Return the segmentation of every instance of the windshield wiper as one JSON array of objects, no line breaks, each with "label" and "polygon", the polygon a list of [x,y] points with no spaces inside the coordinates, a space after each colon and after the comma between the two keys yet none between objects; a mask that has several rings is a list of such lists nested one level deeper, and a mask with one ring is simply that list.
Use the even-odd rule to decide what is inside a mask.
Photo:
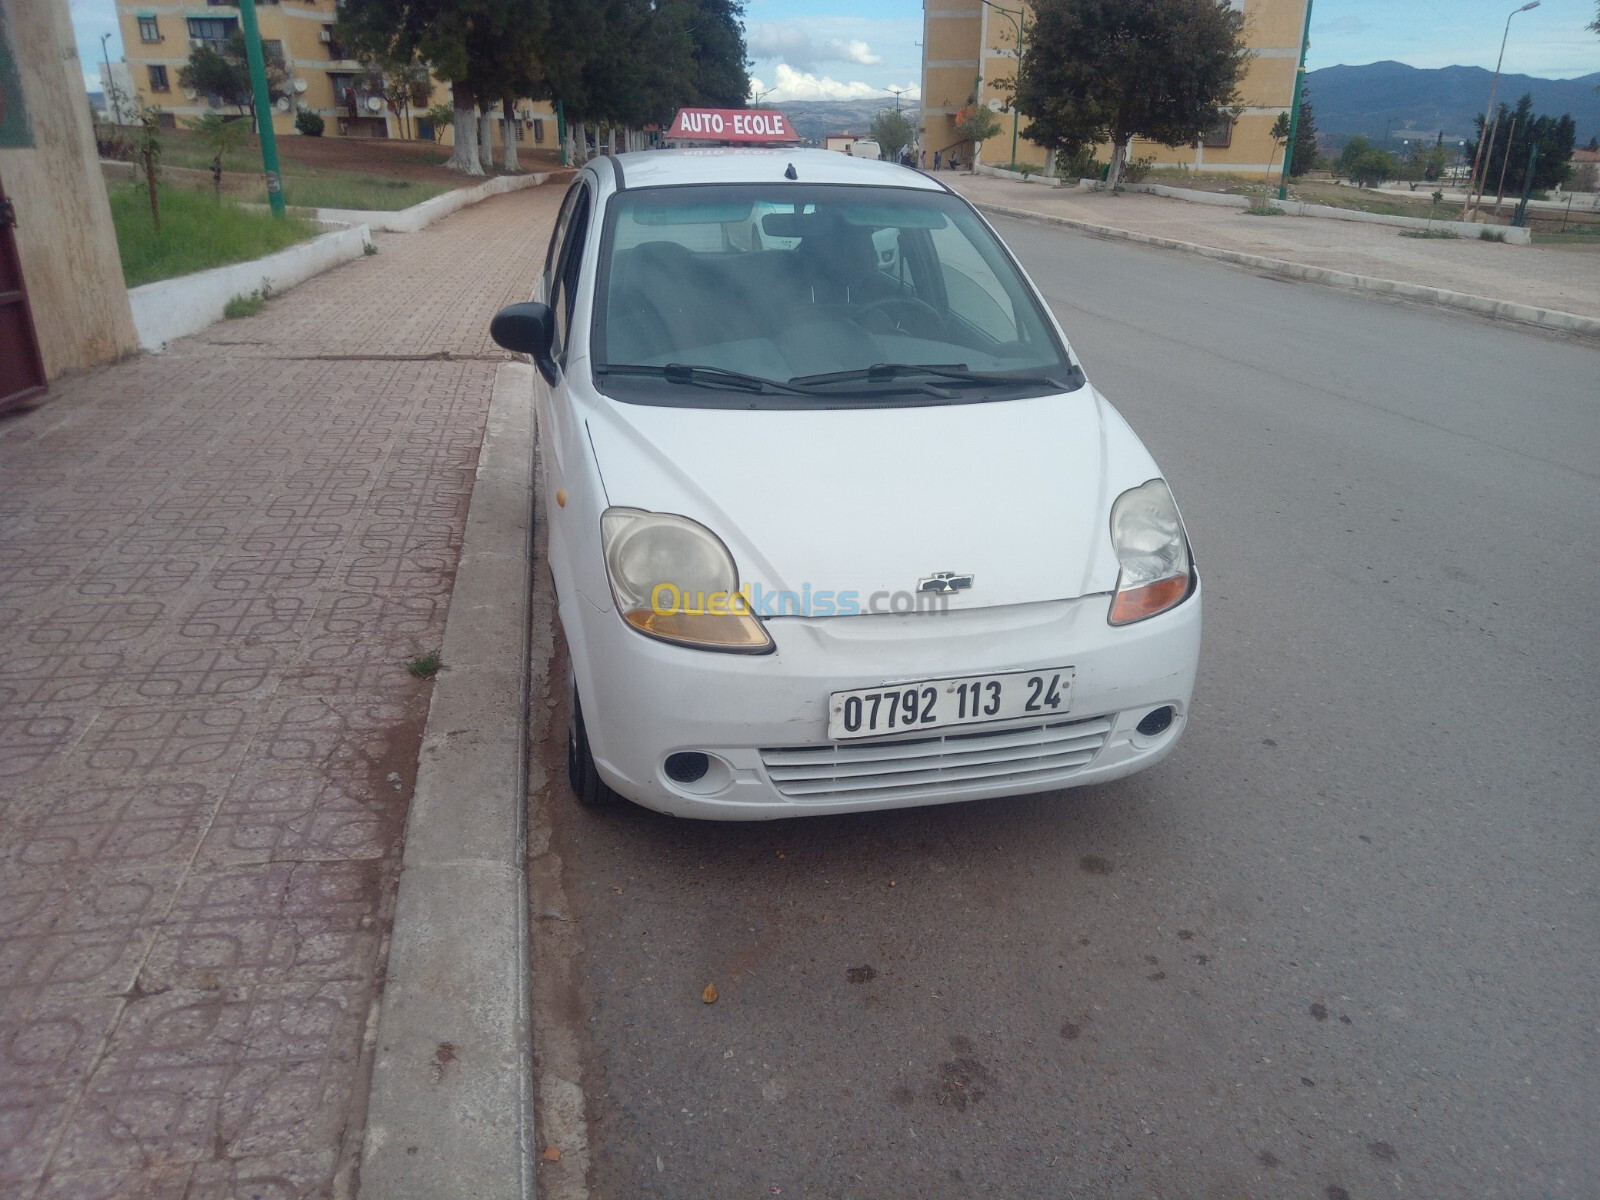
[{"label": "windshield wiper", "polygon": [[621,374],[660,377],[671,383],[760,393],[775,392],[794,394],[806,394],[803,389],[763,377],[715,367],[670,362],[664,366],[637,364],[609,364],[595,367],[596,374]]},{"label": "windshield wiper", "polygon": [[1044,385],[1065,391],[1081,386],[1083,379],[1081,371],[1074,363],[1068,366],[1068,382],[1064,383],[1041,373],[1019,372],[986,372],[970,370],[964,363],[948,364],[881,363],[857,370],[817,374],[792,378],[790,384],[800,386],[862,381],[871,383],[886,382],[907,377],[924,376],[976,383]]}]

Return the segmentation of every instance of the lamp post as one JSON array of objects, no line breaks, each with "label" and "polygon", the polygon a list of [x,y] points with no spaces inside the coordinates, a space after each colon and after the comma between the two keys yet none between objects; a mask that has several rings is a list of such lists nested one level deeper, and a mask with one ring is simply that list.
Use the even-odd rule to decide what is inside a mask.
[{"label": "lamp post", "polygon": [[1282,177],[1278,193],[1278,200],[1287,200],[1287,187],[1297,135],[1305,70],[1305,61],[1309,40],[1312,0],[1307,0],[1303,32],[1291,106],[1288,139],[1285,151]]},{"label": "lamp post", "polygon": [[102,35],[102,51],[105,64],[105,73],[107,97],[111,104],[112,118],[114,124],[120,126],[122,122],[120,90],[112,77],[107,46],[108,40],[113,34],[108,32]]},{"label": "lamp post", "polygon": [[[1540,6],[1541,0],[1531,0],[1508,14],[1497,64],[1492,80],[1488,104],[1485,113],[1486,122],[1492,118],[1494,122],[1493,130],[1489,131],[1489,140],[1491,144],[1498,125],[1498,116],[1494,104],[1499,75],[1509,34],[1509,26],[1514,16]],[[1463,220],[1468,214],[1469,209],[1474,207],[1472,198],[1474,186],[1479,182],[1479,166],[1483,158],[1484,138],[1481,133],[1476,148],[1472,172],[1469,180],[1467,196],[1462,212]],[[1478,195],[1481,202],[1481,187]],[[1488,168],[1485,162],[1484,167],[1486,173]]]},{"label": "lamp post", "polygon": [[[1025,11],[1008,9],[994,3],[990,0],[981,0],[985,5],[1004,15],[1012,22],[1016,36],[1016,57],[1019,71],[1021,58],[1024,51],[1025,21]],[[1013,116],[1013,126],[1010,164],[1015,167],[1018,136],[1018,113],[1013,92],[1011,105]]]},{"label": "lamp post", "polygon": [[273,111],[266,77],[255,4],[255,0],[239,0],[240,17],[255,104],[270,210],[273,217],[285,217],[285,206],[272,117]]}]

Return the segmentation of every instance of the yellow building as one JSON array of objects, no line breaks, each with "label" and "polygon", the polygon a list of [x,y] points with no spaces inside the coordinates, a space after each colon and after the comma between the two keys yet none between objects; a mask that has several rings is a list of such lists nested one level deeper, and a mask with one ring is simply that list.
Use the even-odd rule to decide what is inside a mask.
[{"label": "yellow building", "polygon": [[[363,87],[364,65],[349,57],[334,35],[336,0],[257,0],[257,18],[263,44],[282,53],[290,79],[287,95],[276,102],[272,125],[279,135],[293,135],[297,111],[309,110],[323,117],[327,136],[431,139],[435,132],[425,116],[428,106],[450,103],[449,86],[434,80],[430,103],[411,111],[409,125],[383,99]],[[238,6],[214,0],[194,0],[190,2],[115,0],[125,54],[139,102],[161,108],[167,125],[196,118],[219,105],[214,99],[185,90],[177,78],[193,49],[206,44],[219,50],[240,26]],[[516,104],[512,133],[521,148],[558,148],[556,124],[549,102],[521,100]],[[501,144],[503,120],[494,119],[494,143]],[[449,126],[439,132],[446,145],[452,140]]]},{"label": "yellow building", "polygon": [[[970,148],[953,131],[957,113],[969,102],[976,81],[979,99],[1000,114],[1001,132],[980,145],[978,162],[1002,166],[1012,160],[1013,124],[1016,120],[1016,162],[1042,166],[1046,152],[1026,139],[1028,119],[1003,110],[1010,96],[996,85],[1015,76],[1019,27],[1026,48],[1026,33],[1032,21],[1031,5],[1025,0],[1000,5],[978,0],[924,0],[923,75],[923,143],[930,166],[935,150],[947,157],[954,147],[964,160]],[[1259,177],[1282,168],[1282,150],[1273,143],[1269,132],[1279,114],[1290,109],[1308,0],[1231,0],[1245,15],[1245,41],[1253,55],[1239,89],[1243,108],[1237,120],[1225,122],[1193,145],[1173,149],[1135,138],[1129,159],[1152,157],[1158,165]],[[1110,159],[1109,145],[1097,154],[1102,161]]]}]

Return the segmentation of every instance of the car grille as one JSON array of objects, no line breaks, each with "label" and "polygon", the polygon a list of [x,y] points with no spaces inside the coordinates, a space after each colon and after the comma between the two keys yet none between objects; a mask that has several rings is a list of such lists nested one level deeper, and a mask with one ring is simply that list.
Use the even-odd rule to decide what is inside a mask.
[{"label": "car grille", "polygon": [[990,731],[960,731],[932,737],[761,750],[762,763],[780,794],[799,801],[860,800],[937,790],[960,785],[1007,783],[1031,786],[1073,774],[1091,762],[1105,742],[1112,726],[1110,718],[1101,717]]}]

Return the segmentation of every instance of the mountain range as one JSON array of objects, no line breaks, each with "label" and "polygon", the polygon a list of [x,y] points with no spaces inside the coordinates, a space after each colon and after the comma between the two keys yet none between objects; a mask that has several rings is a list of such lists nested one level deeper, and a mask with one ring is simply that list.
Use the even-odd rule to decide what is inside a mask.
[{"label": "mountain range", "polygon": [[[1307,72],[1306,83],[1318,132],[1326,140],[1339,142],[1358,132],[1380,142],[1387,128],[1391,141],[1410,133],[1428,135],[1444,134],[1446,142],[1459,139],[1475,140],[1474,118],[1486,109],[1493,74],[1484,68],[1455,66],[1424,70],[1391,60],[1360,66],[1335,66]],[[1575,79],[1553,80],[1502,73],[1496,91],[1496,107],[1502,102],[1513,108],[1524,93],[1531,94],[1535,113],[1556,116],[1570,112],[1576,123],[1579,146],[1600,133],[1600,72]]]}]

